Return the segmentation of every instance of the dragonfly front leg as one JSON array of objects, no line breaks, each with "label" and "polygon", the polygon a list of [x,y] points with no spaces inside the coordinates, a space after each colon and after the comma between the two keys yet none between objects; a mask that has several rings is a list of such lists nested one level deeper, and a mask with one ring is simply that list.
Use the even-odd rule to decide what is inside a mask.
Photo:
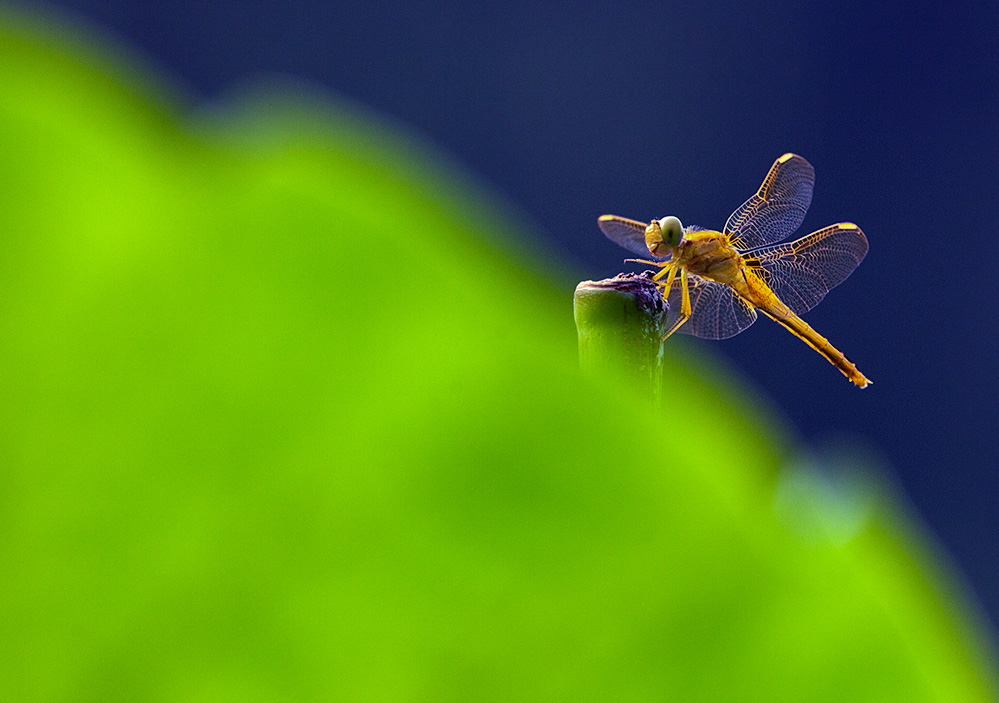
[{"label": "dragonfly front leg", "polygon": [[628,258],[623,260],[626,262],[631,262],[644,264],[654,266],[659,268],[663,268],[669,265],[670,262],[654,261],[646,260],[642,259]]},{"label": "dragonfly front leg", "polygon": [[659,282],[661,278],[665,275],[667,278],[662,295],[664,300],[668,297],[672,287],[673,282],[677,273],[678,267],[675,263],[670,262],[660,271],[652,277],[653,281]]},{"label": "dragonfly front leg", "polygon": [[[685,267],[682,272],[680,284],[681,288],[681,309],[677,318],[662,338],[663,342],[675,332],[685,323],[686,323],[691,315],[692,310],[690,300],[688,282],[688,274]],[[667,283],[667,286],[672,283],[673,274],[671,274]],[[668,286],[667,292],[664,296],[668,295]]]}]

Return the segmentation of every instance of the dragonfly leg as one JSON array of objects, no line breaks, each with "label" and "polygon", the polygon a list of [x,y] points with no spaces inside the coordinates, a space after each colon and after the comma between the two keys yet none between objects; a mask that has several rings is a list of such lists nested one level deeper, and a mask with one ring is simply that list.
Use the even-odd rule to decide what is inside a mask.
[{"label": "dragonfly leg", "polygon": [[[662,338],[663,342],[675,332],[690,318],[692,312],[692,308],[690,300],[688,282],[688,274],[685,268],[682,271],[680,284],[682,293],[681,298],[681,309],[677,318]],[[668,284],[672,282],[673,277],[671,274]]]},{"label": "dragonfly leg", "polygon": [[659,282],[664,275],[668,275],[665,284],[661,284],[664,288],[662,295],[664,300],[668,297],[672,287],[678,268],[675,264],[670,264],[655,275],[653,276],[653,280]]},{"label": "dragonfly leg", "polygon": [[628,258],[623,261],[627,262],[631,262],[644,264],[654,266],[660,268],[668,266],[670,262],[654,261]]},{"label": "dragonfly leg", "polygon": [[672,271],[675,267],[674,263],[671,261],[658,264],[660,267],[662,269],[653,276],[653,280],[658,281],[664,276],[668,274],[672,276]]}]

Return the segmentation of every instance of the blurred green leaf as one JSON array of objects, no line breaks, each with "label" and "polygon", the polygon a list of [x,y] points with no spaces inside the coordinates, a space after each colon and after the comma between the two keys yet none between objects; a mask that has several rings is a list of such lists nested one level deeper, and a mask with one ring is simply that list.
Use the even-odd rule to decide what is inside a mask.
[{"label": "blurred green leaf", "polygon": [[0,686],[9,700],[637,700],[982,701],[995,699],[984,637],[884,494],[874,494],[844,535],[821,491],[802,481],[774,494],[774,480],[787,451],[763,412],[691,370],[707,362],[673,351],[667,363],[676,406],[659,415],[647,398],[614,381],[586,382],[578,377],[570,295],[512,234],[514,220],[458,171],[364,112],[293,89],[260,89],[193,120],[151,94],[125,58],[108,59],[82,41],[8,21],[0,32],[0,331]]}]

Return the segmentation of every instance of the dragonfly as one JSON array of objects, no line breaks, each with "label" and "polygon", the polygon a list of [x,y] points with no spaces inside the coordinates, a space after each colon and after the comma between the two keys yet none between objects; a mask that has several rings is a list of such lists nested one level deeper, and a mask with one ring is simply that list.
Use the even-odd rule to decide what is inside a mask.
[{"label": "dragonfly", "polygon": [[731,214],[721,232],[694,226],[684,227],[678,217],[670,216],[646,223],[613,215],[601,215],[597,224],[609,239],[643,258],[626,260],[660,268],[652,277],[663,289],[663,298],[668,301],[672,320],[663,339],[678,331],[707,339],[726,339],[743,331],[755,322],[759,312],[778,323],[828,360],[856,386],[863,388],[871,383],[849,359],[799,317],[819,303],[831,289],[843,282],[858,266],[868,251],[867,238],[858,226],[850,222],[830,225],[792,242],[779,243],[798,229],[812,200],[815,171],[806,159],[788,152],[775,161],[757,192]]}]

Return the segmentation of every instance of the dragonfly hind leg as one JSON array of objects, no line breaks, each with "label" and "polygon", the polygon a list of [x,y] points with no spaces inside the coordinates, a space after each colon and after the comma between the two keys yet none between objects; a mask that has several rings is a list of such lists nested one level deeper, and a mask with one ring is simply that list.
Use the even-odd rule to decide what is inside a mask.
[{"label": "dragonfly hind leg", "polygon": [[[687,270],[684,268],[681,275],[680,285],[681,287],[681,309],[677,318],[670,327],[662,338],[664,342],[685,323],[689,320],[692,310],[689,293],[688,278]],[[675,268],[669,276],[666,286],[665,299],[667,296],[675,274]]]}]

